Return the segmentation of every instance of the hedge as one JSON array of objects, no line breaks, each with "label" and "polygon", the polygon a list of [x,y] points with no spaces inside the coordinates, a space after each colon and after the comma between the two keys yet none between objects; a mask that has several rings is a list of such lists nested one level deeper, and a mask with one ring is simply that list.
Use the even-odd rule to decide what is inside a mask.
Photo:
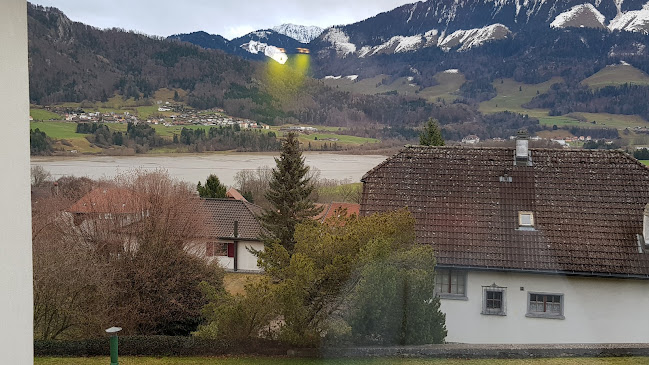
[{"label": "hedge", "polygon": [[[210,340],[193,337],[175,336],[120,336],[118,341],[120,355],[137,356],[213,356],[229,354],[274,355],[286,355],[289,347],[276,341],[256,339],[233,343],[217,340]],[[91,356],[109,356],[109,337],[82,340],[34,340],[34,355],[39,356],[72,356],[76,357]]]}]

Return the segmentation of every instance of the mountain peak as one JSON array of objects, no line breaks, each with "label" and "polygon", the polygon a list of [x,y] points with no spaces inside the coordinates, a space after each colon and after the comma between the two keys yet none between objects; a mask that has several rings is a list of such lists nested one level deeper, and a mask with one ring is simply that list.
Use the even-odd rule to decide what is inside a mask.
[{"label": "mountain peak", "polygon": [[310,42],[321,34],[323,30],[322,28],[315,26],[311,26],[297,25],[289,23],[287,23],[271,28],[278,33],[283,34],[294,39],[306,44]]}]

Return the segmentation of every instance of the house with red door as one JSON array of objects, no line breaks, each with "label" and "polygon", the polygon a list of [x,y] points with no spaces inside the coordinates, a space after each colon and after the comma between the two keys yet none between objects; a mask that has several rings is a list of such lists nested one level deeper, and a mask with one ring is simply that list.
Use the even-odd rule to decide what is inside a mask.
[{"label": "house with red door", "polygon": [[245,200],[229,199],[202,199],[201,202],[206,215],[205,224],[205,230],[198,244],[194,245],[193,249],[197,255],[202,256],[210,260],[217,260],[222,267],[229,271],[248,272],[259,272],[260,270],[257,264],[257,258],[252,251],[263,251],[264,245],[260,238],[263,229],[257,217],[262,214],[262,208]]}]

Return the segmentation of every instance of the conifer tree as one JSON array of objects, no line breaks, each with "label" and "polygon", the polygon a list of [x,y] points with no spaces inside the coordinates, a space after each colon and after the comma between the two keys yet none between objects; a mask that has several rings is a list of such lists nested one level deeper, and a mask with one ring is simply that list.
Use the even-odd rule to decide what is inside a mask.
[{"label": "conifer tree", "polygon": [[201,198],[227,198],[226,193],[227,189],[220,181],[216,175],[210,174],[208,177],[204,186],[199,182],[197,186],[197,190]]},{"label": "conifer tree", "polygon": [[292,132],[287,134],[286,140],[282,144],[280,157],[275,159],[276,167],[272,171],[272,176],[269,186],[269,190],[264,197],[271,203],[272,208],[265,211],[261,218],[262,224],[269,234],[265,239],[267,245],[277,243],[284,247],[290,256],[293,252],[295,244],[294,233],[297,224],[316,215],[321,210],[315,207],[314,202],[310,197],[315,187],[308,176],[309,168],[304,162],[300,149],[297,135]]},{"label": "conifer tree", "polygon": [[420,145],[429,146],[444,146],[445,142],[440,131],[437,120],[429,118],[426,126],[423,131],[420,135]]}]

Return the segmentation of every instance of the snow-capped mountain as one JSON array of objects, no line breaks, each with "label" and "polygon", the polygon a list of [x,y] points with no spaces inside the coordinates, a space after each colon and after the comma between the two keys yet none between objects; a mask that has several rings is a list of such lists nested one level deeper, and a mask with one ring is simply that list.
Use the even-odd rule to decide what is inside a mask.
[{"label": "snow-capped mountain", "polygon": [[649,2],[645,0],[440,0],[429,0],[402,6],[357,23],[325,29],[321,35],[310,44],[317,50],[320,57],[327,57],[331,54],[344,58],[353,56],[365,58],[377,55],[411,52],[430,47],[437,47],[445,51],[466,51],[493,41],[503,40],[519,32],[533,32],[551,29],[582,28],[596,28],[605,31],[618,30],[649,33]]},{"label": "snow-capped mountain", "polygon": [[288,23],[271,28],[276,32],[285,35],[294,39],[298,41],[306,44],[310,42],[321,34],[324,29],[316,26],[309,26],[297,25]]},{"label": "snow-capped mountain", "polygon": [[195,44],[204,48],[213,49],[219,49],[229,53],[238,55],[244,58],[258,60],[262,60],[269,57],[281,63],[286,62],[287,54],[294,54],[298,52],[296,48],[304,48],[306,45],[290,37],[270,29],[255,31],[234,39],[228,40],[219,35],[215,35],[200,31],[187,34],[181,34],[170,36],[169,39],[183,41]]}]

